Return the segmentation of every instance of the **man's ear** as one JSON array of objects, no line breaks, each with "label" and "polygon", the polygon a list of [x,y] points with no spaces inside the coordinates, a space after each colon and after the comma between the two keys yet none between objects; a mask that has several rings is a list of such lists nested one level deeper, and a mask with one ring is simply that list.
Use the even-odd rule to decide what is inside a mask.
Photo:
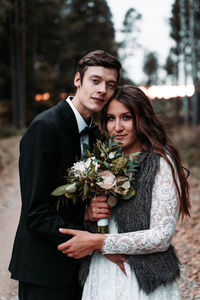
[{"label": "man's ear", "polygon": [[75,75],[74,80],[74,84],[76,88],[80,88],[81,84],[81,81],[80,74],[78,71]]}]

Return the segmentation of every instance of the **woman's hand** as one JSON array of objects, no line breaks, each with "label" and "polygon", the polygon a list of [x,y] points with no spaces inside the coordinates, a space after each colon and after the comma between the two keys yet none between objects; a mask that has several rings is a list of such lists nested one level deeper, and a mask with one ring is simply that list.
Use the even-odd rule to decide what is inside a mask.
[{"label": "woman's hand", "polygon": [[73,236],[71,239],[66,242],[63,243],[58,246],[58,250],[65,254],[69,257],[73,257],[77,259],[84,257],[88,255],[95,250],[101,250],[104,240],[106,236],[102,234],[96,234],[90,233],[86,231],[67,229],[62,229],[62,228],[58,230],[62,233]]},{"label": "woman's hand", "polygon": [[128,263],[128,261],[125,257],[124,255],[118,254],[104,254],[105,257],[114,263],[118,265],[122,272],[127,276],[126,270],[125,269],[124,262]]},{"label": "woman's hand", "polygon": [[111,209],[107,202],[107,198],[104,196],[98,196],[93,198],[92,198],[88,207],[85,213],[84,218],[85,221],[90,221],[94,222],[100,219],[109,218],[111,214]]}]

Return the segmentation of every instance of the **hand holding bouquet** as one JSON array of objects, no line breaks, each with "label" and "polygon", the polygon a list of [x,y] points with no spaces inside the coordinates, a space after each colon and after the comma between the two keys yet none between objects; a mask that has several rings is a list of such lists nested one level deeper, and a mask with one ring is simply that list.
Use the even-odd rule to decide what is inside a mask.
[{"label": "hand holding bouquet", "polygon": [[[136,160],[138,153],[130,154],[125,154],[120,147],[120,143],[114,141],[114,136],[110,138],[107,134],[105,142],[98,140],[94,146],[93,152],[90,151],[87,145],[84,145],[86,156],[85,158],[75,163],[67,172],[66,178],[67,184],[56,188],[52,193],[52,195],[57,196],[65,195],[66,199],[72,199],[74,204],[80,197],[83,201],[88,198],[92,198],[98,195],[106,195],[108,204],[112,207],[116,205],[119,197],[126,200],[131,198],[135,192],[131,183],[134,179],[134,174],[137,169],[138,163]],[[109,221],[104,219],[98,221],[98,232],[105,232]],[[102,220],[103,220],[103,226],[101,226]],[[57,204],[59,206],[59,200]]]}]

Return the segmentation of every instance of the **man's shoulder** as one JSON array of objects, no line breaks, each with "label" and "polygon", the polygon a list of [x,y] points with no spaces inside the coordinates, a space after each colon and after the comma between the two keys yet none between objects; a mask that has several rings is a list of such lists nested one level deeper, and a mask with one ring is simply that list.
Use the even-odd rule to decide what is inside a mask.
[{"label": "man's shoulder", "polygon": [[51,126],[51,123],[53,126],[53,124],[58,122],[58,120],[62,120],[63,115],[67,115],[69,114],[71,109],[70,108],[69,104],[67,103],[65,99],[63,99],[54,106],[40,113],[32,120],[31,125],[36,123],[45,124]]},{"label": "man's shoulder", "polygon": [[36,134],[43,135],[51,133],[49,134],[57,134],[58,131],[62,131],[62,128],[66,133],[71,130],[71,129],[76,123],[75,118],[73,113],[69,105],[65,100],[61,100],[58,104],[40,113],[33,119],[31,123],[28,127],[25,133],[25,135],[30,134]]}]

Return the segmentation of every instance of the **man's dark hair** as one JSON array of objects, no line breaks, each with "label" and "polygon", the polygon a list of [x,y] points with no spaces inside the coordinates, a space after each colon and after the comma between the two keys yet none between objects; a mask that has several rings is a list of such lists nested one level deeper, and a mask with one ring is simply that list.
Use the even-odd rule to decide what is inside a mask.
[{"label": "man's dark hair", "polygon": [[121,68],[121,64],[117,58],[110,54],[102,50],[97,50],[90,52],[86,55],[78,62],[78,66],[77,71],[78,72],[80,73],[80,77],[81,81],[82,82],[84,75],[85,72],[89,66],[100,66],[111,69],[116,69],[117,73],[118,73],[117,82],[119,81]]}]

